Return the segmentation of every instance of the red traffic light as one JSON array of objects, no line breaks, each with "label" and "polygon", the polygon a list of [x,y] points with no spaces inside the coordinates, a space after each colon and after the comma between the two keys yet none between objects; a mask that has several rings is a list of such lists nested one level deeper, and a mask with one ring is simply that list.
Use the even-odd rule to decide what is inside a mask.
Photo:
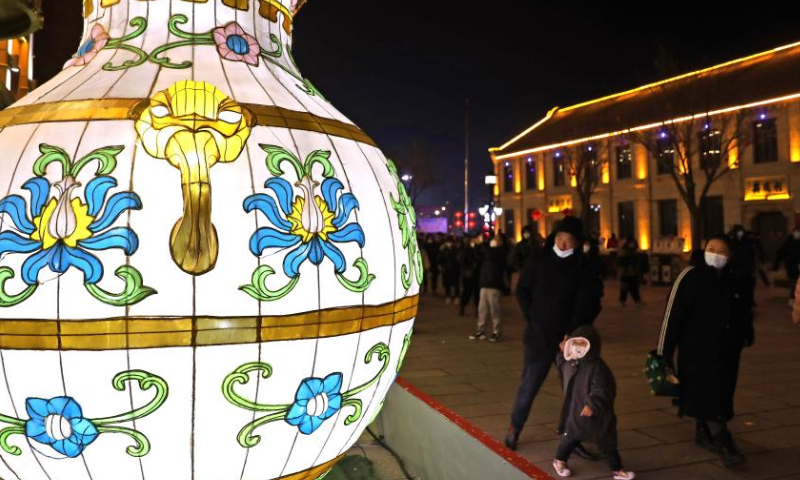
[{"label": "red traffic light", "polygon": [[462,228],[463,226],[463,222],[459,220],[458,220],[454,222],[455,227],[458,228]]},{"label": "red traffic light", "polygon": [[476,227],[476,225],[477,225],[475,221],[469,221],[468,224],[469,229],[472,229]]},{"label": "red traffic light", "polygon": [[456,211],[454,215],[455,218],[459,219],[463,217],[463,212],[459,211]]},{"label": "red traffic light", "polygon": [[470,219],[474,219],[476,216],[475,212],[469,212],[468,214],[468,218]]}]

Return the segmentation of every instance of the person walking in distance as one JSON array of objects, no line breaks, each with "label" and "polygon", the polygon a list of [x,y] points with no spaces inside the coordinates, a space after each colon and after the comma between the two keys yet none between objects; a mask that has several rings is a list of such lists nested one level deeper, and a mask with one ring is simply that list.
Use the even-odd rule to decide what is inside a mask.
[{"label": "person walking in distance", "polygon": [[459,253],[458,259],[460,274],[462,285],[459,306],[459,315],[464,316],[466,307],[471,301],[474,304],[476,316],[479,303],[479,280],[478,276],[480,271],[481,265],[482,250],[481,246],[483,238],[481,235],[471,237],[465,236],[463,240],[464,244]]},{"label": "person walking in distance", "polygon": [[638,307],[642,305],[639,289],[639,285],[641,274],[639,253],[636,240],[632,238],[627,238],[623,244],[619,252],[618,261],[618,268],[620,279],[620,303],[624,307],[629,293]]},{"label": "person walking in distance", "polygon": [[726,236],[715,236],[708,241],[705,250],[694,266],[687,268],[680,274],[673,287],[667,305],[662,326],[663,340],[658,350],[669,363],[678,351],[678,361],[676,373],[679,380],[679,396],[677,400],[679,415],[693,417],[696,421],[696,444],[720,455],[725,466],[729,467],[744,462],[745,458],[738,450],[726,425],[734,416],[734,399],[742,350],[754,344],[752,300],[746,293],[747,287],[730,269],[730,243]]},{"label": "person walking in distance", "polygon": [[800,227],[795,227],[779,249],[775,258],[772,268],[773,271],[777,271],[781,263],[783,263],[789,284],[790,294],[789,305],[792,305],[795,297],[795,287],[800,275]]},{"label": "person walking in distance", "polygon": [[501,317],[500,302],[504,286],[504,277],[507,265],[507,249],[503,247],[503,236],[496,236],[490,240],[489,245],[484,247],[482,263],[479,278],[480,296],[478,310],[479,317],[476,332],[469,336],[469,340],[487,340],[486,329],[487,325],[491,320],[493,332],[488,338],[490,342],[497,342],[500,338]]},{"label": "person walking in distance", "polygon": [[528,418],[534,400],[555,361],[559,344],[565,335],[582,325],[591,324],[594,319],[600,289],[598,276],[593,275],[582,250],[583,226],[579,218],[568,216],[555,225],[553,232],[539,255],[530,257],[520,276],[517,288],[517,298],[527,322],[524,338],[524,350],[522,375],[511,417],[511,424],[504,442],[513,451],[517,446],[519,436]]}]

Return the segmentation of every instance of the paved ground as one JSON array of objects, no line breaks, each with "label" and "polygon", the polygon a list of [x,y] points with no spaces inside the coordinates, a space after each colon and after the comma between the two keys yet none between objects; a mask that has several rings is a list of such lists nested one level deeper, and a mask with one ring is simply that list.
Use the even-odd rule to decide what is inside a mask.
[{"label": "paved ground", "polygon": [[[596,323],[604,339],[604,358],[614,371],[618,385],[616,409],[619,418],[620,448],[626,467],[639,472],[639,478],[655,480],[700,480],[765,479],[800,480],[800,329],[791,323],[784,290],[772,290],[760,286],[757,294],[756,345],[744,353],[736,402],[737,416],[731,425],[734,437],[750,462],[742,468],[726,471],[715,456],[693,445],[693,424],[691,420],[678,418],[669,399],[651,397],[642,373],[646,353],[655,346],[668,290],[663,287],[643,287],[644,307],[621,307],[616,300],[618,293],[617,282],[607,282],[604,309]],[[496,344],[467,340],[475,325],[474,316],[458,317],[456,307],[446,305],[441,297],[424,296],[418,318],[415,335],[401,375],[499,440],[505,435],[521,369],[521,340],[523,321],[512,296],[504,298],[504,339]],[[519,453],[550,474],[554,474],[550,464],[558,440],[554,430],[561,403],[561,391],[556,374],[552,372],[536,401],[529,421],[520,438]],[[570,464],[577,479],[609,478],[606,464],[573,459]]]}]

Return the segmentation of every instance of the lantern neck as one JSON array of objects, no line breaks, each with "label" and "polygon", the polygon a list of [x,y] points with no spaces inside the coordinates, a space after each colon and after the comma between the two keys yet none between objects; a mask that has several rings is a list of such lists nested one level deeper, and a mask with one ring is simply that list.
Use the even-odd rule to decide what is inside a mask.
[{"label": "lantern neck", "polygon": [[155,0],[84,0],[84,39],[91,38],[92,29],[97,25],[101,26],[111,38],[122,38],[134,32],[137,26],[130,23],[138,18],[144,18],[147,28],[138,40],[147,43],[157,43],[156,36],[165,43],[185,39],[183,35],[201,36],[209,34],[214,28],[237,24],[247,34],[258,40],[266,48],[277,40],[284,47],[290,47],[295,13],[305,0]]}]

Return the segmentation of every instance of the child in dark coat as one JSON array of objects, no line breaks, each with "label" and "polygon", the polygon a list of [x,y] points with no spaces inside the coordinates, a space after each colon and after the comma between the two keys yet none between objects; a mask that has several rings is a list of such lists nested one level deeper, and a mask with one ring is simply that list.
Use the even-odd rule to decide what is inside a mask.
[{"label": "child in dark coat", "polygon": [[635,472],[624,470],[617,448],[617,421],[614,409],[614,401],[616,394],[615,378],[609,368],[600,357],[600,336],[593,327],[587,325],[578,328],[560,344],[560,352],[557,357],[557,364],[563,380],[564,401],[557,433],[563,436],[552,465],[560,477],[571,477],[567,462],[572,452],[582,442],[596,443],[607,459],[615,480],[627,480],[635,478]]}]

